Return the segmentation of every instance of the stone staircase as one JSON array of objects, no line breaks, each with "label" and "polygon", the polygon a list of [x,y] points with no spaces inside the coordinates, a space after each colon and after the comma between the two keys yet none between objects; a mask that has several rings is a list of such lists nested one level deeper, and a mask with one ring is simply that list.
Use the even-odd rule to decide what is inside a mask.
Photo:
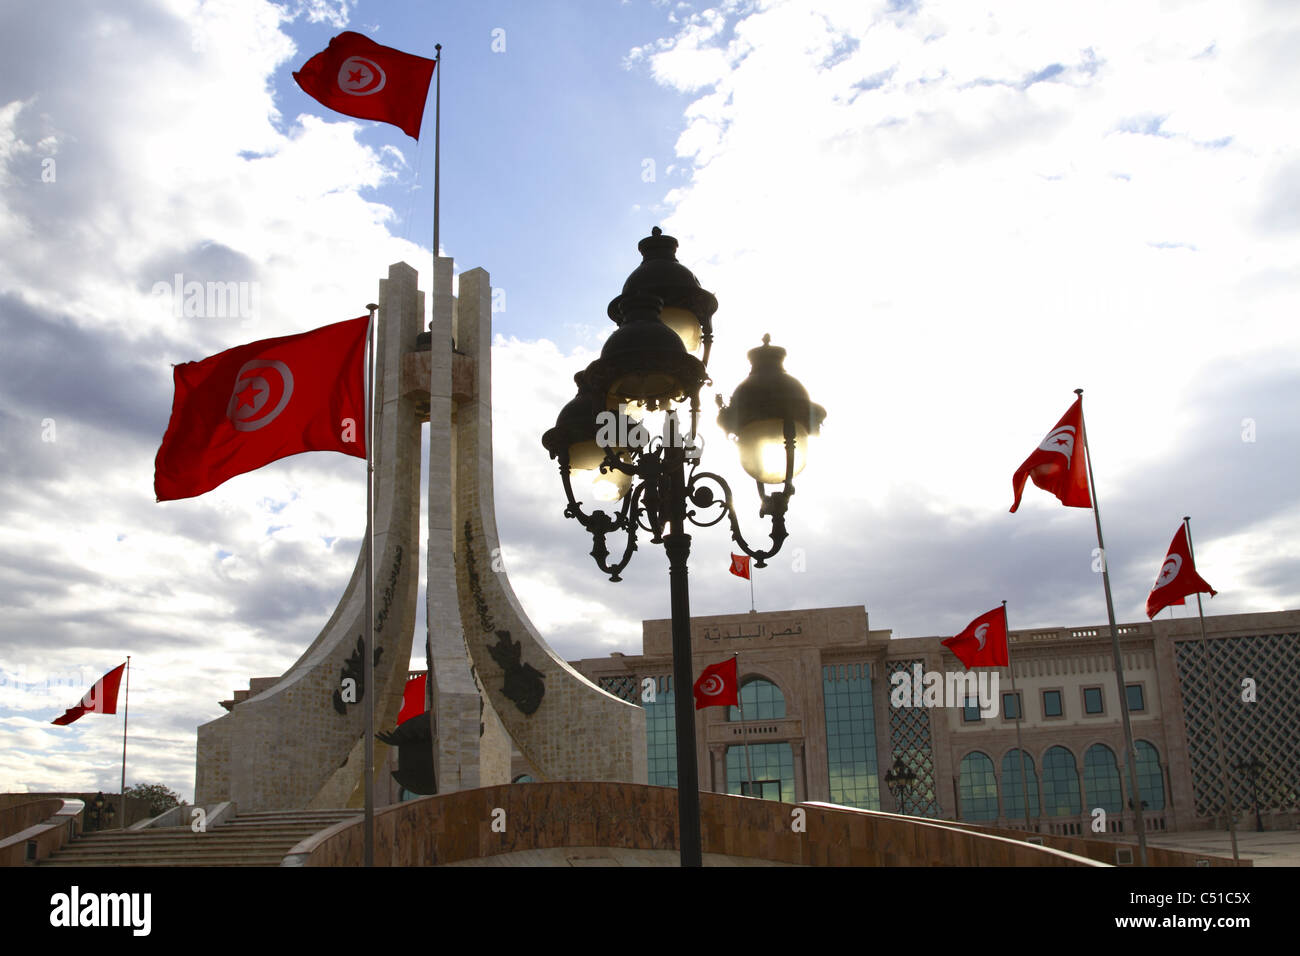
[{"label": "stone staircase", "polygon": [[105,831],[83,835],[37,865],[57,867],[129,866],[134,867],[171,866],[279,866],[285,855],[300,841],[339,822],[362,816],[358,810],[322,810],[302,811],[285,810],[240,813],[235,819],[199,833],[192,832],[188,826],[159,828],[136,831]]}]

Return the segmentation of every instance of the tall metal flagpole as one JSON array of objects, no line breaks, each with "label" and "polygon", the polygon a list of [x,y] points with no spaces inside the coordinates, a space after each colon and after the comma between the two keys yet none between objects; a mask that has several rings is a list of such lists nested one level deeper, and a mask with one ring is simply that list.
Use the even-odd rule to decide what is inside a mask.
[{"label": "tall metal flagpole", "polygon": [[751,613],[756,613],[754,598],[753,569],[752,564],[749,570],[749,580],[751,592]]},{"label": "tall metal flagpole", "polygon": [[1014,670],[1014,664],[1011,657],[1011,643],[1009,623],[1006,608],[1007,602],[1004,598],[1002,602],[1004,614],[1004,626],[1008,657],[1008,670],[1010,674],[1013,694],[1017,702],[1016,729],[1024,809],[1025,822],[1027,831],[1032,828],[1028,796],[1027,777],[1025,770],[1024,750],[1021,735],[1021,719],[1023,711],[1023,703],[1017,691]]},{"label": "tall metal flagpole", "polygon": [[[441,44],[435,44],[436,55],[435,60],[435,164],[434,177],[433,245],[434,273],[436,282],[436,263],[439,256],[440,175],[440,121],[441,117],[440,102],[441,58]],[[433,288],[432,280],[429,287]]]},{"label": "tall metal flagpole", "polygon": [[740,712],[742,728],[742,739],[745,752],[748,787],[751,796],[753,792],[753,779],[752,766],[743,711],[743,704],[740,693],[739,682],[738,652],[733,652],[733,657],[736,661],[737,668],[737,704]]},{"label": "tall metal flagpole", "polygon": [[129,713],[129,691],[130,655],[128,655],[126,661],[125,680],[126,684],[125,693],[123,730],[123,750],[121,780],[121,801],[120,828],[125,830],[125,822],[127,814],[126,797],[126,762],[127,732]]},{"label": "tall metal flagpole", "polygon": [[375,378],[374,361],[376,329],[375,318],[378,305],[371,303],[366,306],[369,312],[366,358],[367,396],[366,408],[367,494],[366,511],[365,634],[364,667],[365,722],[364,743],[365,764],[364,797],[364,867],[374,867],[374,796],[373,789],[374,767],[375,700],[374,667],[373,557],[374,543],[373,520],[373,493],[375,429]]},{"label": "tall metal flagpole", "polygon": [[[1220,775],[1226,803],[1234,864],[1239,866],[1240,860],[1235,821],[1235,812],[1229,780],[1227,774],[1227,758],[1224,749],[1217,696],[1218,670],[1210,657],[1206,637],[1201,594],[1198,590],[1196,594],[1200,627],[1200,652],[1206,661],[1211,689],[1211,706],[1220,766]],[[1194,568],[1195,561],[1190,528],[1190,516],[1184,516],[1184,525],[1186,532],[1189,556]]]},{"label": "tall metal flagpole", "polygon": [[[1112,644],[1113,655],[1126,747],[1126,761],[1129,774],[1129,793],[1133,802],[1139,846],[1140,866],[1147,866],[1145,823],[1142,811],[1140,792],[1137,783],[1135,752],[1118,634],[1108,573],[1108,567],[1100,520],[1098,503],[1087,435],[1082,407],[1080,403],[1080,429],[1082,433],[1092,506],[1094,514]],[[1081,398],[1084,389],[1076,389],[1075,394]]]}]

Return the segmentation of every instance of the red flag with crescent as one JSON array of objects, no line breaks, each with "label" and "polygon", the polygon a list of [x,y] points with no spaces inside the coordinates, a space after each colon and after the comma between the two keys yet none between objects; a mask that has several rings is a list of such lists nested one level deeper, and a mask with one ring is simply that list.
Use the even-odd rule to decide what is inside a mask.
[{"label": "red flag with crescent", "polygon": [[309,451],[334,451],[366,459],[364,362],[368,315],[304,333],[258,341],[174,367],[175,394],[170,420],[155,460],[155,490],[158,501],[182,499],[203,494],[233,477],[291,455]]},{"label": "red flag with crescent", "polygon": [[404,689],[403,703],[397,719],[397,725],[399,726],[408,720],[419,716],[425,713],[425,699],[427,679],[427,674],[422,674],[416,677],[408,679]]},{"label": "red flag with crescent", "polygon": [[1007,634],[1004,609],[999,607],[976,618],[960,634],[939,642],[949,648],[968,670],[972,667],[983,667],[1008,666]]},{"label": "red flag with crescent", "polygon": [[750,556],[746,555],[737,555],[732,552],[731,557],[730,573],[734,575],[748,580],[751,576],[750,561]]},{"label": "red flag with crescent", "polygon": [[1010,509],[1013,513],[1018,509],[1026,481],[1031,478],[1035,485],[1055,495],[1067,507],[1091,508],[1092,504],[1089,492],[1083,440],[1082,397],[1080,396],[1035,450],[1016,471],[1013,477],[1014,502]]},{"label": "red flag with crescent", "polygon": [[293,77],[305,92],[326,107],[349,116],[391,123],[418,140],[429,87],[437,62],[380,45],[362,34],[347,31],[332,39],[326,50],[313,56]]},{"label": "red flag with crescent", "polygon": [[1147,618],[1153,618],[1160,610],[1172,605],[1185,603],[1185,597],[1195,593],[1208,592],[1212,597],[1217,593],[1196,571],[1188,543],[1185,524],[1179,528],[1172,541],[1155,583],[1149,594],[1146,604]]},{"label": "red flag with crescent", "polygon": [[707,666],[694,684],[695,710],[713,706],[738,705],[738,689],[737,661],[734,656],[722,662]]},{"label": "red flag with crescent", "polygon": [[61,716],[51,722],[56,725],[66,725],[72,723],[86,713],[96,713],[115,714],[118,691],[126,665],[125,662],[101,678],[83,697],[80,703],[69,709]]}]

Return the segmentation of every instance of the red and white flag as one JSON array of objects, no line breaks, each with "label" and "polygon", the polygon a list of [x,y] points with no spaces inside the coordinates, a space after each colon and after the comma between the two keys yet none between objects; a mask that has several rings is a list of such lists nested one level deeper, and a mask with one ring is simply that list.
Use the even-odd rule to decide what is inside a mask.
[{"label": "red and white flag", "polygon": [[738,684],[737,661],[734,656],[722,662],[706,667],[694,685],[695,709],[714,706],[738,705]]},{"label": "red and white flag", "polygon": [[78,720],[84,713],[94,713],[115,714],[118,691],[126,665],[125,662],[100,679],[83,697],[80,703],[69,709],[61,716],[51,722],[56,725],[66,725]]},{"label": "red and white flag", "polygon": [[1195,593],[1206,592],[1213,596],[1217,593],[1196,571],[1190,551],[1185,525],[1180,527],[1173,539],[1154,586],[1150,592],[1146,604],[1146,610],[1149,620],[1166,607],[1177,604],[1184,604],[1187,596]]},{"label": "red and white flag", "polygon": [[972,667],[1008,666],[1008,653],[1005,611],[1001,606],[978,617],[969,624],[967,628],[954,637],[944,640],[940,643],[949,648],[968,670]]},{"label": "red and white flag", "polygon": [[368,315],[304,333],[258,341],[174,368],[175,394],[171,417],[155,461],[155,490],[158,501],[181,499],[203,494],[233,477],[291,455],[309,451],[334,451],[366,459],[364,364]]},{"label": "red and white flag", "polygon": [[427,674],[422,674],[417,677],[409,678],[405,684],[403,702],[397,720],[397,726],[401,726],[405,722],[425,713],[425,701],[427,678]]},{"label": "red and white flag", "polygon": [[733,553],[731,555],[730,573],[736,576],[746,579],[751,579],[750,556],[746,555],[737,555]]},{"label": "red and white flag", "polygon": [[1082,416],[1082,397],[1080,396],[1037,448],[1016,471],[1013,477],[1014,502],[1010,509],[1013,513],[1018,509],[1026,480],[1030,479],[1039,487],[1055,495],[1065,506],[1088,508],[1092,506],[1088,485],[1085,457]]},{"label": "red and white flag", "polygon": [[362,34],[348,31],[331,40],[326,50],[313,56],[293,77],[304,91],[326,107],[349,116],[386,122],[396,126],[418,140],[429,87],[437,62],[380,45]]}]

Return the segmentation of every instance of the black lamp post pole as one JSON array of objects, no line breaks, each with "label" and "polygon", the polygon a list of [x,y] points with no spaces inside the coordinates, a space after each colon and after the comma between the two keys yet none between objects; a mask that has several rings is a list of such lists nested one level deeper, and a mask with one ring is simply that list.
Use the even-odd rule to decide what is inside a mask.
[{"label": "black lamp post pole", "polygon": [[[677,241],[657,228],[637,245],[644,258],[607,310],[618,328],[603,345],[600,357],[574,378],[579,393],[561,409],[556,425],[542,436],[542,443],[558,464],[567,499],[566,517],[577,519],[593,536],[592,556],[600,569],[616,582],[636,549],[637,529],[653,533],[652,543],[663,543],[669,560],[680,857],[682,867],[702,867],[702,836],[695,723],[693,658],[688,572],[691,539],[685,524],[708,527],[728,518],[735,543],[761,566],[779,551],[786,537],[785,514],[808,436],[817,435],[826,412],[782,366],[786,352],[763,335],[763,345],[749,352],[752,369],[727,406],[718,396],[719,424],[740,442],[742,466],[756,480],[762,504],[759,514],[772,520],[771,549],[754,550],[741,534],[728,483],[718,474],[698,471],[699,389],[710,382],[707,370],[716,300],[675,257]],[[663,443],[628,435],[611,442],[607,418],[617,406],[621,422],[626,402],[669,413]],[[603,477],[604,490],[579,489],[618,509],[586,511],[575,493],[574,474],[592,474],[594,469]],[[766,451],[779,448],[784,435],[784,488],[768,493],[763,486],[783,481],[766,460]],[[690,400],[690,430],[683,436],[672,405]],[[605,538],[614,533],[627,534],[623,556],[613,560]],[[703,360],[691,354],[702,345]],[[781,425],[782,433],[772,434],[773,423]]]},{"label": "black lamp post pole", "polygon": [[693,664],[688,573],[687,563],[690,551],[691,536],[684,531],[686,495],[683,454],[680,448],[671,448],[666,451],[673,458],[668,470],[669,483],[670,533],[664,536],[665,549],[669,559],[674,673],[674,692],[680,859],[681,867],[701,867],[702,860],[698,765],[696,751],[693,688]]}]

